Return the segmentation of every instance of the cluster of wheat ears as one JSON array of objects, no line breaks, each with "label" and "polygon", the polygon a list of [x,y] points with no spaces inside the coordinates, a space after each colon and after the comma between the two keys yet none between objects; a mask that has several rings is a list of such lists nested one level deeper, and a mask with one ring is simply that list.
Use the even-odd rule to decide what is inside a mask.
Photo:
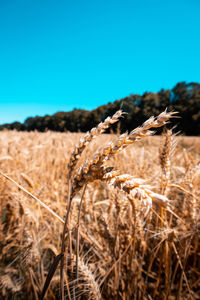
[{"label": "cluster of wheat ears", "polygon": [[[120,110],[86,134],[38,133],[20,133],[3,131],[0,136],[0,196],[1,200],[0,279],[0,296],[6,299],[96,299],[200,299],[200,245],[199,240],[200,168],[199,139],[178,137],[171,129],[166,130],[162,137],[151,137],[154,133],[153,129],[166,125],[177,113],[165,111],[156,117],[151,117],[139,127],[129,133],[125,133],[117,137],[112,135],[113,141],[109,142],[110,136],[103,134],[110,126],[124,117],[125,113]],[[80,136],[80,141],[71,153],[72,146]],[[140,141],[134,149],[130,145]],[[103,142],[105,146],[98,148]]]}]

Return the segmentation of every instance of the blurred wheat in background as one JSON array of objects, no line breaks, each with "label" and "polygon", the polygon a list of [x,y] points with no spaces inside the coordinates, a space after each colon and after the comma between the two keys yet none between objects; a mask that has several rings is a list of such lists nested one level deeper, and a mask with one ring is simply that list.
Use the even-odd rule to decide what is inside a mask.
[{"label": "blurred wheat in background", "polygon": [[[0,260],[0,299],[39,299],[48,273],[54,259],[60,252],[61,238],[64,254],[63,268],[64,295],[69,299],[200,299],[200,246],[199,235],[200,225],[199,216],[200,194],[200,138],[177,136],[175,130],[164,128],[162,136],[151,136],[156,128],[165,125],[175,114],[164,112],[155,118],[153,117],[131,132],[120,135],[102,133],[124,115],[122,111],[118,111],[113,117],[108,118],[85,135],[80,133],[26,132],[4,131],[0,132],[0,194],[1,201]],[[46,299],[60,299],[60,276],[57,268],[46,294]],[[64,221],[67,226],[63,232]],[[68,218],[66,222],[66,207]]]}]

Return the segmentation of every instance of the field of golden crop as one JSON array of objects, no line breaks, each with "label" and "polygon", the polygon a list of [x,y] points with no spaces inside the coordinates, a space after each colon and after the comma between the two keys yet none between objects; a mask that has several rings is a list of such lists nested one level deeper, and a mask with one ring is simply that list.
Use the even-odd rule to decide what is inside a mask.
[{"label": "field of golden crop", "polygon": [[[90,180],[87,162],[84,166],[84,180],[82,179],[83,173],[77,171],[84,162],[93,158],[95,151],[109,142],[117,139],[116,135],[103,134],[94,139],[85,149],[80,158],[76,155],[77,165],[71,175],[72,180],[76,175],[75,187],[65,236],[64,279],[65,297],[73,299],[185,299],[200,299],[200,223],[199,219],[200,193],[200,137],[174,136],[169,132],[161,137],[145,137],[113,155],[105,162],[107,167],[115,167],[103,171],[104,177],[94,176],[94,181]],[[72,150],[83,134],[45,132],[47,133],[3,131],[0,134],[0,212],[1,218],[0,227],[0,299],[39,299],[50,267],[54,259],[60,252],[63,228],[69,192],[68,185],[69,161]],[[60,299],[60,279],[58,267],[50,283],[45,299]],[[84,193],[82,186],[86,186]]]}]

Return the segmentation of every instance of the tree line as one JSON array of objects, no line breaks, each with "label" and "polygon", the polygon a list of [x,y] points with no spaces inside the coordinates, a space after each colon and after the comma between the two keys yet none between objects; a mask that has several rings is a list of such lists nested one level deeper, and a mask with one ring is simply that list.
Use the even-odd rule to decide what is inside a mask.
[{"label": "tree line", "polygon": [[69,112],[60,112],[50,115],[31,117],[27,118],[24,123],[16,122],[0,125],[0,130],[7,129],[21,131],[31,131],[36,130],[42,132],[48,130],[66,132],[64,131],[77,132],[86,132],[109,116],[113,115],[118,109],[122,108],[123,111],[128,113],[120,124],[113,126],[112,130],[116,131],[118,126],[122,132],[129,131],[138,126],[148,118],[153,115],[155,116],[162,112],[167,107],[168,111],[177,111],[180,118],[174,121],[172,120],[172,126],[178,123],[177,130],[180,130],[182,134],[189,135],[200,135],[200,84],[192,82],[192,83],[181,82],[176,84],[174,88],[170,90],[161,89],[158,93],[146,92],[142,95],[135,94],[99,107],[91,111],[80,109],[75,109]]}]

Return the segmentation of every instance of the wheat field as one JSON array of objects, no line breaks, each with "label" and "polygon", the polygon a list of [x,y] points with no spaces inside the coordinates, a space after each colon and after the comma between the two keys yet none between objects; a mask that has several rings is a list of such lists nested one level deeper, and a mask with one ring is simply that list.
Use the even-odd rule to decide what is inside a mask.
[{"label": "wheat field", "polygon": [[[176,130],[167,130],[168,125],[164,128],[162,136],[152,136],[149,130],[152,121],[129,135],[102,134],[101,128],[93,131],[93,136],[80,133],[28,132],[4,131],[0,132],[0,195],[1,203],[0,212],[1,216],[0,245],[0,299],[40,299],[47,275],[54,260],[63,250],[64,254],[59,262],[63,267],[63,272],[58,265],[46,292],[45,299],[116,299],[200,299],[200,242],[199,237],[200,225],[199,216],[200,194],[200,137],[186,137],[176,134]],[[64,221],[67,226],[63,232]],[[66,213],[70,214],[66,222]]]}]

